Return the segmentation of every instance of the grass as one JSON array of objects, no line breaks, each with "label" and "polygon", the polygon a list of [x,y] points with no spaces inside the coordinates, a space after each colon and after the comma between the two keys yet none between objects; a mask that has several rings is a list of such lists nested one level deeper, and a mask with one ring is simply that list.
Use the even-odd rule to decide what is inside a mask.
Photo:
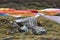
[{"label": "grass", "polygon": [[[51,20],[47,19],[43,17],[38,17],[38,21],[39,25],[40,25],[46,28],[47,30],[47,34],[43,35],[31,35],[33,34],[23,35],[25,36],[24,39],[27,40],[38,40],[42,38],[42,37],[45,38],[52,38],[50,39],[56,38],[54,37],[60,38],[60,24],[57,23]],[[1,22],[0,25],[0,40],[2,40],[2,38],[9,36],[13,36],[13,40],[20,40],[21,39],[22,40],[22,33],[16,33],[12,35],[8,35],[7,36],[6,31],[8,28],[6,27],[10,27],[13,26],[7,23],[4,24],[4,22],[0,21]],[[2,19],[6,19],[10,21],[13,21],[17,18],[12,17],[8,16],[10,17],[5,16],[7,17],[2,17],[1,15],[0,20]]]}]

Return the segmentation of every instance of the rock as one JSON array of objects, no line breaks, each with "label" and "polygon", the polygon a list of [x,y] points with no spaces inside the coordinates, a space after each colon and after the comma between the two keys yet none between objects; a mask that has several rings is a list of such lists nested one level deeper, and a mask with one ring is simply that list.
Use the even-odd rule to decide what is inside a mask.
[{"label": "rock", "polygon": [[46,34],[47,32],[47,30],[42,27],[37,26],[37,27],[32,30],[34,34]]}]

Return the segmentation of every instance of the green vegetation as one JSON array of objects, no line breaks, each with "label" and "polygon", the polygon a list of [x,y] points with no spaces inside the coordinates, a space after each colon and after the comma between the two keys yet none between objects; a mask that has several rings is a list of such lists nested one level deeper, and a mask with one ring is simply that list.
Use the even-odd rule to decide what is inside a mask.
[{"label": "green vegetation", "polygon": [[[59,3],[60,3],[60,0],[0,0],[0,8],[14,8],[14,9],[18,9],[19,10],[19,9],[39,9],[40,10],[40,9],[44,9],[44,8],[60,8],[60,4]],[[51,40],[51,38],[53,38],[56,37],[60,39],[60,24],[57,23],[51,20],[49,20],[43,17],[38,17],[39,20],[38,20],[39,25],[40,25],[46,28],[47,29],[47,34],[46,35],[31,35],[31,34],[25,35],[25,40],[40,40],[43,37],[45,38],[45,37],[48,38],[48,40]],[[20,40],[22,36],[21,35],[22,35],[22,33],[16,33],[12,35],[8,35],[6,33],[7,30],[12,28],[12,24],[9,23],[9,21],[14,21],[17,18],[11,17],[10,16],[8,17],[6,16],[6,17],[2,17],[2,16],[0,16],[0,40],[2,40],[2,38],[7,37],[7,36],[13,36],[13,38],[14,40]],[[58,14],[59,15],[59,14]],[[44,39],[45,40],[45,39]],[[47,40],[47,39],[46,39]],[[52,39],[53,40],[53,39]]]},{"label": "green vegetation", "polygon": [[2,3],[0,5],[0,9],[1,7],[4,8],[8,8],[21,9],[38,9],[51,8],[58,8],[56,6],[58,5],[54,3],[50,4],[52,3],[48,2],[44,1],[46,2],[36,1],[28,2],[30,1],[24,2],[24,0],[21,4],[21,2],[14,2]]},{"label": "green vegetation", "polygon": [[[50,38],[54,38],[55,37],[60,38],[60,24],[57,23],[51,20],[49,20],[43,17],[38,17],[39,21],[38,19],[39,26],[40,25],[44,27],[48,30],[47,33],[48,34],[42,35],[30,35],[32,34],[25,35],[25,40],[29,40],[29,39],[33,40],[36,39],[37,40],[42,37]],[[11,27],[13,26],[8,22],[7,22],[3,21],[5,22],[1,21],[2,20],[4,19],[5,21],[5,19],[9,21],[13,21],[17,18],[11,17],[6,17],[8,16],[4,17],[1,16],[0,19],[0,36],[0,40],[5,37],[9,36],[13,36],[14,40],[18,40],[21,39],[22,35],[22,33],[16,33],[12,35],[7,35],[6,33],[7,29],[9,29]]]},{"label": "green vegetation", "polygon": [[[6,7],[18,9],[36,9],[49,8],[60,8],[60,4],[59,6],[60,0],[0,0],[0,7]],[[27,8],[27,6],[28,6],[28,7]]]},{"label": "green vegetation", "polygon": [[60,24],[57,23],[51,20],[49,20],[43,17],[39,17],[38,20],[39,18],[38,22],[49,31],[48,32],[47,34],[50,35],[50,34],[53,35],[51,34],[55,35],[59,35],[60,33]]}]

